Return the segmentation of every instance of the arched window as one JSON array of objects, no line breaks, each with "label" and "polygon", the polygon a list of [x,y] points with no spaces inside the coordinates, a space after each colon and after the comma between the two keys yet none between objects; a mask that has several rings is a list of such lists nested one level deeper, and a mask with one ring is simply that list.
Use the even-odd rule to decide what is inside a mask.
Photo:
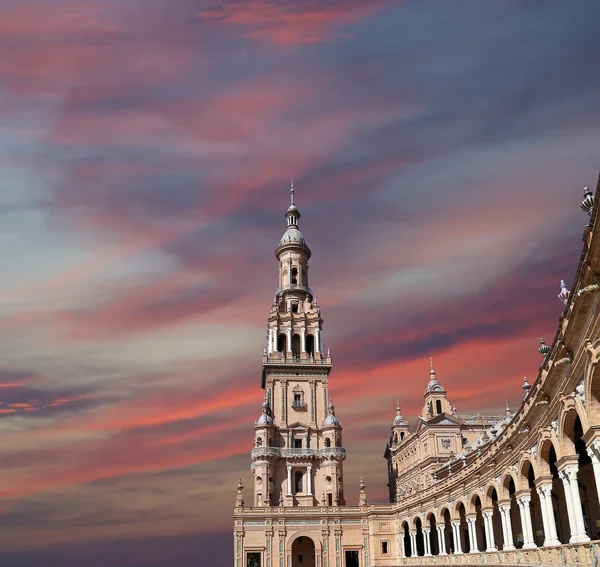
[{"label": "arched window", "polygon": [[324,443],[327,448],[331,447],[331,442],[329,438],[325,438],[325,439]]},{"label": "arched window", "polygon": [[301,339],[300,335],[296,334],[295,333],[292,337],[292,352],[295,356],[300,356]]},{"label": "arched window", "polygon": [[295,492],[298,493],[302,493],[303,491],[303,472],[298,470],[295,474]]},{"label": "arched window", "polygon": [[293,267],[291,270],[291,284],[298,284],[298,271],[296,267]]},{"label": "arched window", "polygon": [[287,352],[287,338],[285,334],[280,334],[278,337],[277,348],[278,352]]},{"label": "arched window", "polygon": [[441,400],[437,399],[439,400],[436,400],[436,408],[437,414],[441,414],[442,412],[442,407]]},{"label": "arched window", "polygon": [[310,334],[306,336],[306,351],[309,356],[314,356],[314,349],[315,341],[314,336]]},{"label": "arched window", "polygon": [[256,440],[256,447],[261,447],[263,445],[263,441],[261,437],[258,437]]},{"label": "arched window", "polygon": [[404,432],[401,432],[400,435],[400,439],[403,440],[404,440],[404,436],[405,436]]}]

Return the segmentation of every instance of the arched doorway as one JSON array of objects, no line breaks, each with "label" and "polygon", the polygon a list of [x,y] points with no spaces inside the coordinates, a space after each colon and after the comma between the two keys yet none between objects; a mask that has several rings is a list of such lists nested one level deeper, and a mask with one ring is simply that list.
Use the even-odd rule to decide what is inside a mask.
[{"label": "arched doorway", "polygon": [[[563,432],[562,445],[564,449],[563,457],[569,462],[576,472],[575,492],[570,493],[573,505],[573,521],[578,527],[578,541],[584,541],[587,536],[595,536],[597,522],[600,518],[598,496],[592,462],[587,452],[585,443],[583,439],[583,428],[581,420],[576,409],[572,409],[566,414],[563,424]],[[578,458],[576,464],[571,460],[571,456]],[[581,507],[581,513],[576,509]]]},{"label": "arched doorway", "polygon": [[463,553],[467,553],[471,551],[466,518],[466,510],[464,504],[461,502],[459,502],[456,507],[457,516],[460,521],[458,528],[458,537],[460,537],[460,548],[457,544],[457,548],[455,551],[461,550]]},{"label": "arched doorway", "polygon": [[454,542],[453,533],[451,522],[451,517],[448,508],[443,508],[441,512],[441,520],[443,523],[443,533],[444,541],[446,552],[452,554],[456,547]]},{"label": "arched doorway", "polygon": [[429,542],[429,548],[432,555],[440,555],[439,540],[435,515],[431,513],[427,516],[426,521],[429,525],[429,536],[428,534]]},{"label": "arched doorway", "polygon": [[295,539],[292,545],[292,567],[315,567],[315,544],[311,538],[304,536],[300,536]]},{"label": "arched doorway", "polygon": [[488,547],[488,545],[482,510],[482,505],[480,497],[477,495],[473,498],[472,502],[474,506],[476,516],[474,525],[475,529],[476,537],[477,538],[475,544],[478,550],[486,550]]},{"label": "arched doorway", "polygon": [[417,517],[414,523],[416,534],[415,538],[416,544],[416,551],[415,555],[422,556],[425,554],[424,536],[423,532],[421,519]]},{"label": "arched doorway", "polygon": [[491,507],[492,516],[491,517],[491,527],[493,538],[494,547],[502,549],[504,545],[504,538],[501,513],[499,509],[498,500],[498,494],[496,488],[493,486],[489,486],[486,495],[487,505]]},{"label": "arched doorway", "polygon": [[412,550],[411,539],[409,529],[408,522],[405,521],[402,526],[404,534],[403,538],[404,550],[404,557],[410,557],[413,555]]}]

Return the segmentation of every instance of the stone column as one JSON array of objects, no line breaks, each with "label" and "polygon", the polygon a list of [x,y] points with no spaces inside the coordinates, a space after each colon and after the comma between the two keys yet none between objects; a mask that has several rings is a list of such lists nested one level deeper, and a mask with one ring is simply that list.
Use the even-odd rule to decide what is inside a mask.
[{"label": "stone column", "polygon": [[544,547],[551,546],[561,545],[561,544],[557,536],[551,492],[552,488],[552,480],[548,483],[538,485],[536,489],[540,499],[544,529],[545,538],[543,543]]},{"label": "stone column", "polygon": [[533,530],[531,518],[531,509],[530,507],[531,495],[524,495],[519,498],[518,501],[520,507],[522,522],[524,544],[523,545],[523,549],[535,549],[537,546],[534,541]]},{"label": "stone column", "polygon": [[269,328],[268,331],[268,337],[267,350],[267,354],[270,355],[272,351],[272,328]]},{"label": "stone column", "polygon": [[475,529],[474,522],[474,518],[468,517],[466,519],[468,531],[470,554],[478,551],[477,547]]},{"label": "stone column", "polygon": [[406,558],[405,538],[405,535],[403,531],[400,539],[401,543],[401,554],[402,558]]},{"label": "stone column", "polygon": [[417,556],[416,537],[416,532],[410,529],[409,534],[411,546],[411,557],[413,557]]},{"label": "stone column", "polygon": [[489,511],[483,512],[484,524],[486,536],[487,546],[486,551],[488,552],[495,551],[495,540],[493,524],[493,511]]},{"label": "stone column", "polygon": [[321,352],[320,345],[320,329],[317,327],[315,330],[315,353],[319,353]]},{"label": "stone column", "polygon": [[303,326],[301,329],[301,353],[304,354],[306,353],[306,328]]},{"label": "stone column", "polygon": [[292,479],[291,475],[292,467],[291,465],[287,465],[287,496],[292,496]]},{"label": "stone column", "polygon": [[586,449],[588,455],[592,461],[598,499],[600,503],[600,438],[595,438]]},{"label": "stone column", "polygon": [[452,524],[454,536],[455,549],[454,552],[456,554],[463,554],[462,546],[460,530],[460,520],[452,520]]},{"label": "stone column", "polygon": [[570,494],[570,498],[567,498],[567,504],[570,499],[571,514],[569,520],[571,528],[571,534],[570,543],[590,542],[590,538],[586,533],[583,518],[582,509],[577,479],[578,471],[578,464],[571,464],[564,467],[559,473],[563,481],[565,492]]},{"label": "stone column", "polygon": [[431,556],[430,535],[430,529],[423,529],[422,531],[424,543],[424,555],[427,556]]},{"label": "stone column", "polygon": [[291,327],[289,327],[286,332],[287,338],[287,353],[291,354],[292,352],[292,331]]},{"label": "stone column", "polygon": [[312,496],[312,465],[308,463],[307,468],[307,494],[308,496]]},{"label": "stone column", "polygon": [[503,550],[508,551],[515,550],[514,541],[513,542],[512,524],[510,514],[510,503],[499,508],[503,519],[503,523],[504,543]]},{"label": "stone column", "polygon": [[438,538],[439,555],[446,555],[446,549],[445,540],[444,527],[442,526],[437,526]]}]

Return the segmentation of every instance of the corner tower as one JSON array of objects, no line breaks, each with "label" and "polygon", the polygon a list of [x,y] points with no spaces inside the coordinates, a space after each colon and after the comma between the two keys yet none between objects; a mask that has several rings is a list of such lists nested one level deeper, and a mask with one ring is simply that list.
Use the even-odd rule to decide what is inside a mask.
[{"label": "corner tower", "polygon": [[342,428],[328,393],[328,379],[332,366],[331,356],[323,354],[322,330],[323,322],[317,302],[309,285],[308,275],[311,252],[298,226],[300,215],[294,201],[294,186],[291,182],[291,202],[286,212],[286,229],[275,252],[278,263],[278,285],[269,314],[267,332],[267,345],[263,353],[261,386],[265,391],[265,400],[260,418],[255,425],[254,447],[252,451],[252,470],[254,474],[254,506],[307,506],[324,505],[335,506],[345,504],[343,486],[342,463],[345,457],[345,451],[342,446]]}]

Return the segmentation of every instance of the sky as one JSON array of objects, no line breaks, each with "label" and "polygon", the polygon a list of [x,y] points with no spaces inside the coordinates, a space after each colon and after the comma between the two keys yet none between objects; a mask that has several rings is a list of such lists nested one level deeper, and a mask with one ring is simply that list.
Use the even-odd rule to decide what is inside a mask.
[{"label": "sky", "polygon": [[358,481],[363,475],[369,502],[386,502],[386,468],[383,455],[398,397],[405,417],[414,423],[429,376],[429,357],[459,414],[500,412],[519,408],[524,375],[534,381],[541,359],[537,351],[540,336],[552,341],[563,305],[557,298],[560,278],[571,284],[579,259],[586,216],[579,208],[584,186],[595,188],[600,162],[600,43],[597,2],[537,2],[305,0],[0,0],[0,547],[0,564],[15,567],[166,567],[219,567],[232,565],[232,511],[238,477],[251,498],[250,448],[263,397],[260,381],[268,312],[277,283],[276,245],[284,231],[290,179],[294,178],[301,229],[311,248],[310,278],[324,318],[323,342],[335,361],[329,384],[344,431],[346,499],[358,502]]}]

